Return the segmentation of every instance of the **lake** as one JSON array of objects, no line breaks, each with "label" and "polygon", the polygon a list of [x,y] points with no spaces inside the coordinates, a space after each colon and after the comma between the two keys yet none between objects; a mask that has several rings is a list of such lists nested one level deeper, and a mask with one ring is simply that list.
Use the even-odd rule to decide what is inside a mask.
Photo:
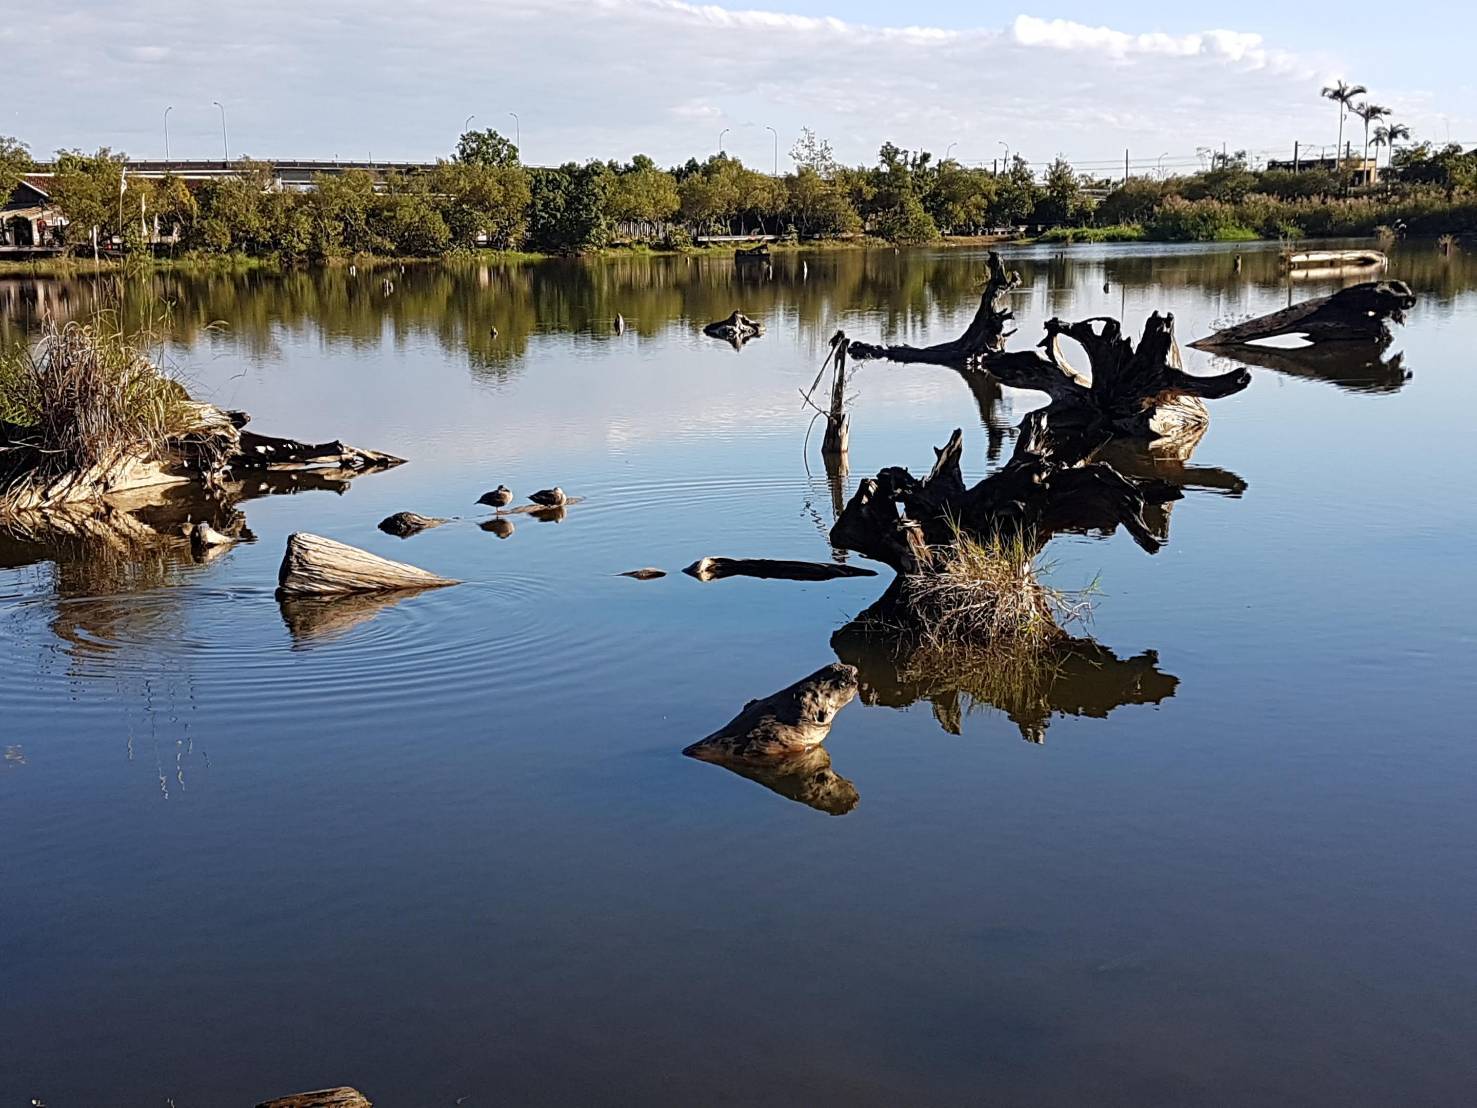
[{"label": "lake", "polygon": [[[346,482],[309,479],[236,505],[253,540],[199,563],[181,541],[123,525],[147,517],[171,529],[198,507],[166,502],[102,529],[0,536],[0,638],[9,672],[0,692],[0,1104],[213,1106],[350,1083],[381,1104],[1458,1104],[1477,1086],[1477,754],[1470,716],[1477,675],[1471,580],[1477,462],[1477,262],[1407,242],[1390,266],[1421,298],[1383,354],[1266,360],[1245,392],[1211,404],[1212,425],[1190,459],[1160,466],[1184,490],[1151,557],[1122,533],[1057,536],[1044,555],[1056,586],[1096,585],[1093,658],[999,704],[911,680],[883,657],[860,658],[862,694],[839,715],[824,749],[855,797],[828,812],[679,752],[760,698],[837,659],[842,629],[890,579],[696,581],[678,571],[705,554],[826,560],[838,503],[885,465],[925,471],[954,427],[964,429],[966,478],[982,477],[1009,456],[1016,424],[1044,395],[971,388],[944,367],[856,363],[849,477],[829,482],[802,402],[838,326],[857,340],[932,343],[959,335],[976,309],[983,255],[961,250],[777,254],[770,274],[726,260],[661,257],[522,265],[162,276],[124,287],[125,314],[154,319],[169,360],[198,397],[251,412],[255,430],[392,452],[408,464]],[[1182,342],[1289,302],[1273,246],[1016,248],[1018,348],[1037,342],[1045,319],[1116,315],[1135,336],[1151,310],[1174,311]],[[386,603],[280,605],[273,593],[286,536],[305,529],[465,582]],[[100,294],[91,279],[0,279],[0,341],[32,334],[43,312],[84,315]],[[520,495],[555,483],[580,500],[555,521],[514,514],[499,532],[475,499],[501,482]],[[740,307],[767,329],[738,352],[700,331]],[[406,541],[375,529],[399,510],[457,519]],[[1234,364],[1186,349],[1189,372],[1223,372]],[[618,576],[646,565],[669,571],[657,581]],[[1338,287],[1314,280],[1290,291],[1298,299]]]}]

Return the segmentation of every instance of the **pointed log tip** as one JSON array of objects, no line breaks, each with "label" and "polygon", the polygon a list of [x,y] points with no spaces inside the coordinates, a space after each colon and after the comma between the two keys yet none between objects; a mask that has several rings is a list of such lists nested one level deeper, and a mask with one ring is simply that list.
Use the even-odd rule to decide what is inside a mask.
[{"label": "pointed log tip", "polygon": [[461,582],[407,564],[390,560],[349,545],[307,532],[296,532],[289,535],[279,573],[277,595],[279,599],[296,596],[331,596],[367,592],[447,587]]}]

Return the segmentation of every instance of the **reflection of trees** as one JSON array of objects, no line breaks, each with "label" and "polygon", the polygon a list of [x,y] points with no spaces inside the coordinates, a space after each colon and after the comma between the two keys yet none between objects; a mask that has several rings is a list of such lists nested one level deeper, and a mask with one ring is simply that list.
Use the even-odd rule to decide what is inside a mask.
[{"label": "reflection of trees", "polygon": [[834,633],[830,642],[839,659],[858,668],[861,698],[865,704],[901,708],[928,700],[941,727],[951,734],[961,734],[963,718],[981,705],[1001,709],[1018,727],[1027,741],[1042,742],[1051,717],[1064,715],[1104,718],[1115,708],[1131,704],[1157,704],[1174,695],[1179,679],[1159,670],[1157,655],[1151,650],[1125,659],[1091,639],[1069,638],[1036,654],[1013,657],[998,652],[948,651],[904,648],[896,635],[878,627],[863,614]]}]

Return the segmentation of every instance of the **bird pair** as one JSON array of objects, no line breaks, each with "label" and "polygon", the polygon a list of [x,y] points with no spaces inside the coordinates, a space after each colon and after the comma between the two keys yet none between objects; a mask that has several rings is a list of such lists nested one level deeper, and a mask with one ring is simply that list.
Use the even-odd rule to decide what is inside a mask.
[{"label": "bird pair", "polygon": [[[565,505],[567,498],[561,487],[556,486],[551,489],[539,490],[528,496],[531,502],[541,507],[559,507]],[[477,503],[488,506],[500,511],[513,501],[513,493],[506,486],[500,485],[495,489],[480,496]]]}]

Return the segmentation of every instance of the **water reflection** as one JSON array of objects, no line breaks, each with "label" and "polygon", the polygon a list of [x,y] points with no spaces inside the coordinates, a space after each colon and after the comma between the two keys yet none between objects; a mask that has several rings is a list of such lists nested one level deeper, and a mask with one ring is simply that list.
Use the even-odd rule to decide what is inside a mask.
[{"label": "water reflection", "polygon": [[1092,639],[1070,638],[1040,654],[1010,659],[995,655],[983,658],[964,650],[948,652],[901,648],[897,637],[881,630],[864,616],[835,631],[830,642],[839,659],[858,668],[861,700],[866,704],[902,708],[927,700],[939,725],[949,734],[961,734],[964,717],[984,705],[1004,712],[1028,742],[1042,743],[1052,717],[1067,715],[1103,718],[1121,705],[1158,704],[1175,694],[1179,678],[1159,670],[1157,653],[1148,650],[1126,659]]},{"label": "water reflection", "polygon": [[[391,292],[374,269],[341,267],[284,273],[164,272],[126,283],[139,316],[159,303],[170,304],[169,323],[182,347],[192,347],[222,321],[253,358],[277,357],[284,337],[313,334],[330,345],[373,351],[385,343],[427,336],[492,379],[506,377],[538,334],[567,333],[589,346],[662,335],[672,325],[695,330],[730,315],[737,303],[752,318],[798,328],[804,344],[817,349],[847,312],[865,309],[884,342],[937,340],[939,311],[968,304],[977,297],[978,264],[954,251],[905,254],[860,250],[775,254],[769,275],[756,279],[726,258],[643,256],[595,261],[559,260],[530,264],[422,264],[396,275]],[[1264,305],[1268,290],[1290,290],[1274,243],[1255,247],[1121,250],[1014,248],[1004,252],[1026,281],[1011,299],[1018,317],[1081,314],[1084,307],[1130,316],[1128,301],[1151,293],[1156,306],[1183,300],[1187,290],[1230,319]],[[47,311],[62,321],[84,315],[98,307],[97,281],[87,277],[0,278],[0,343],[30,332]],[[1436,310],[1477,283],[1477,258],[1413,244],[1396,249],[1390,270],[1417,288]],[[1298,299],[1340,287],[1336,282],[1297,290]],[[1237,252],[1246,259],[1241,273],[1232,266]],[[618,315],[624,322],[623,334],[610,325]]]},{"label": "water reflection", "polygon": [[1245,345],[1235,348],[1234,352],[1217,352],[1212,362],[1229,366],[1238,364],[1273,370],[1287,375],[1326,382],[1350,392],[1392,393],[1400,390],[1414,375],[1405,368],[1403,351],[1387,356],[1389,342],[1372,344],[1334,342],[1292,347]]}]

